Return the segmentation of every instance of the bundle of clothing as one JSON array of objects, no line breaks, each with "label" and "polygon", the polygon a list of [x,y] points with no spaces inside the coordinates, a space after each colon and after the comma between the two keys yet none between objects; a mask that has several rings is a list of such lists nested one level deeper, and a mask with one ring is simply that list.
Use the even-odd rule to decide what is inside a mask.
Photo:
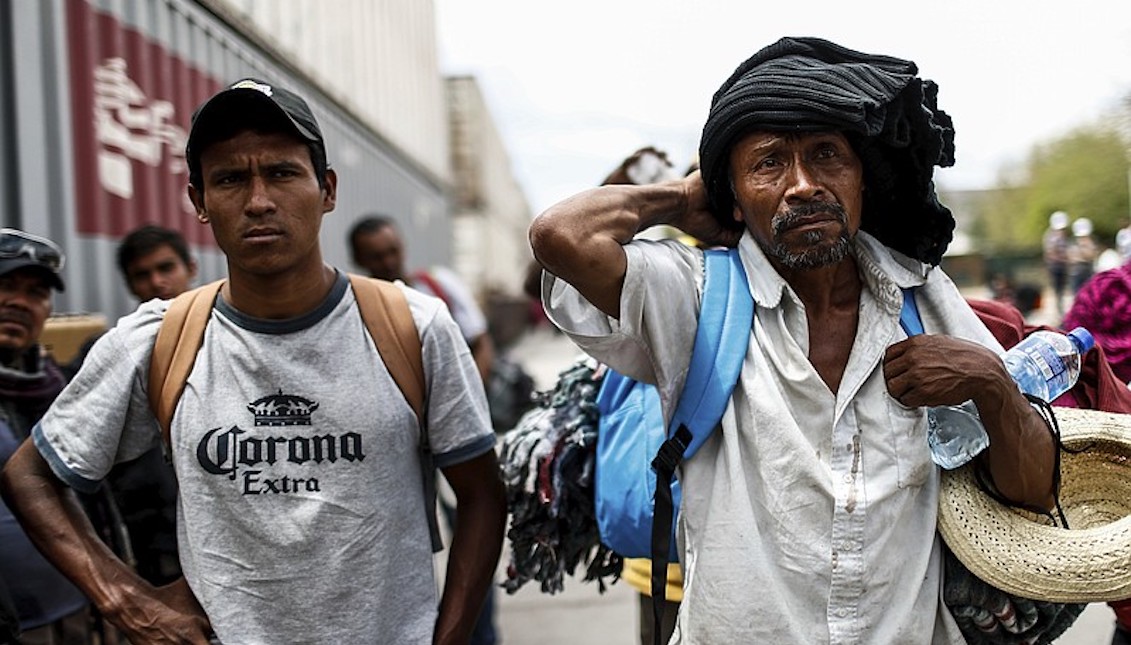
[{"label": "bundle of clothing", "polygon": [[573,576],[579,565],[585,568],[584,581],[597,581],[601,592],[606,590],[605,578],[618,579],[621,568],[621,557],[601,544],[594,508],[594,470],[599,415],[596,402],[605,368],[589,357],[580,357],[560,374],[554,388],[535,393],[536,407],[524,415],[502,439],[501,466],[512,521],[507,533],[510,549],[507,577],[503,584],[508,593],[514,593],[530,580],[539,581],[542,592],[552,594],[564,589],[564,575]]},{"label": "bundle of clothing", "polygon": [[739,66],[714,95],[699,145],[700,167],[713,214],[724,228],[741,229],[743,223],[732,218],[734,196],[730,183],[729,154],[735,142],[750,129],[787,132],[841,131],[848,137],[861,161],[866,185],[861,228],[877,237],[882,243],[922,262],[938,265],[953,236],[955,224],[951,211],[938,200],[933,181],[933,167],[950,167],[954,162],[954,129],[951,117],[937,106],[937,84],[918,77],[916,63],[893,57],[861,53],[815,37],[787,37],[759,51]]},{"label": "bundle of clothing", "polygon": [[945,580],[943,594],[945,601],[969,645],[991,645],[1010,644],[1041,645],[1052,643],[1070,627],[1087,605],[1078,603],[1065,604],[1026,599],[1003,592],[979,580],[961,564],[949,549],[944,549]]}]

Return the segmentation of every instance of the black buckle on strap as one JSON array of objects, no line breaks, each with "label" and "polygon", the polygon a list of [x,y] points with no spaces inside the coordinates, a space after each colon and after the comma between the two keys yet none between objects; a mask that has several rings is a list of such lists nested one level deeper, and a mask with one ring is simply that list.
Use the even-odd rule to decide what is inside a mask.
[{"label": "black buckle on strap", "polygon": [[678,465],[682,462],[683,457],[691,439],[691,433],[685,426],[680,425],[676,432],[662,444],[651,464],[652,469],[658,473],[667,474],[673,473]]}]

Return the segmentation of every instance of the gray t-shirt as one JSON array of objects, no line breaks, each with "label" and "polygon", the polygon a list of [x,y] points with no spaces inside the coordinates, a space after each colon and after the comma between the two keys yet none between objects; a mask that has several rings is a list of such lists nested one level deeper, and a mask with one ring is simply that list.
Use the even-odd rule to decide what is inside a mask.
[{"label": "gray t-shirt", "polygon": [[[172,456],[179,483],[178,536],[183,571],[223,643],[431,643],[438,604],[418,454],[418,430],[414,414],[381,361],[344,276],[340,276],[334,290],[317,310],[294,320],[271,321],[249,318],[219,299],[172,423]],[[33,432],[36,444],[59,477],[78,490],[95,487],[114,463],[138,456],[160,438],[146,395],[149,357],[167,301],[151,301],[123,319],[94,346],[82,369]],[[439,300],[405,289],[423,346],[430,439],[440,467],[456,464],[494,449],[484,391],[461,333]]]}]

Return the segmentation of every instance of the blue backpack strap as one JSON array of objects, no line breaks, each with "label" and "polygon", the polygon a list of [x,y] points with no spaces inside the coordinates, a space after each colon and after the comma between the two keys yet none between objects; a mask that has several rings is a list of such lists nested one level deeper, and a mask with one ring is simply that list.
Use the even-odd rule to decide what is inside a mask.
[{"label": "blue backpack strap", "polygon": [[704,251],[705,281],[696,334],[688,374],[670,425],[671,431],[651,464],[656,476],[651,546],[651,582],[655,643],[659,645],[668,566],[674,508],[672,482],[675,470],[685,457],[693,455],[719,424],[735,387],[746,354],[752,327],[754,305],[743,266],[737,249]]},{"label": "blue backpack strap", "polygon": [[915,287],[903,288],[903,305],[901,309],[900,319],[900,323],[908,337],[924,333],[924,329],[915,298]]},{"label": "blue backpack strap", "polygon": [[687,377],[670,425],[669,435],[675,435],[683,425],[692,434],[682,453],[683,458],[691,457],[711,434],[723,416],[738,378],[746,353],[752,326],[754,305],[743,266],[737,249],[705,251],[705,282],[696,335]]}]

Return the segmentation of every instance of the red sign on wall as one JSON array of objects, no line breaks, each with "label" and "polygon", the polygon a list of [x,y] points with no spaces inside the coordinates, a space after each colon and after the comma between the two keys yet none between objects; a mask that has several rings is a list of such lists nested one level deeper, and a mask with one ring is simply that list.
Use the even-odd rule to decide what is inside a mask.
[{"label": "red sign on wall", "polygon": [[221,88],[221,83],[176,57],[158,43],[106,13],[95,10],[86,0],[67,0],[67,13],[73,140],[76,183],[77,232],[119,238],[142,224],[157,224],[178,230],[193,244],[214,244],[211,232],[197,221],[186,193],[187,177],[184,150],[190,118],[196,106]]}]

